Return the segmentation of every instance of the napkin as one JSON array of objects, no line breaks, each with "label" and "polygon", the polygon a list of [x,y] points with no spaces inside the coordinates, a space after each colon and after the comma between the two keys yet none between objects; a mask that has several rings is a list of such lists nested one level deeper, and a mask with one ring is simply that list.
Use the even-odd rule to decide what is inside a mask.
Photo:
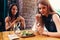
[{"label": "napkin", "polygon": [[8,36],[10,40],[18,40],[20,38],[15,34],[9,34]]}]

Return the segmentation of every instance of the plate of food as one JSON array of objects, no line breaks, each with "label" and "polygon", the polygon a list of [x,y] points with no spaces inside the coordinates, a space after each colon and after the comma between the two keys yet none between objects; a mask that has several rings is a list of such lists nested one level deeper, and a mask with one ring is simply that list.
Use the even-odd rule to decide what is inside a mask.
[{"label": "plate of food", "polygon": [[31,37],[35,36],[33,32],[29,31],[22,31],[20,35],[22,35],[20,37],[24,38]]}]

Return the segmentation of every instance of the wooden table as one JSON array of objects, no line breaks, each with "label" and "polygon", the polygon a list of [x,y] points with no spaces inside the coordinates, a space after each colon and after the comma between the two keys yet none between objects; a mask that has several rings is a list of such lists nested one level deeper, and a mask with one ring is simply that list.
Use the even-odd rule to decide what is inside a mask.
[{"label": "wooden table", "polygon": [[[60,38],[49,37],[47,36],[35,35],[37,36],[26,38],[19,38],[19,40],[60,40]],[[6,31],[4,32],[0,32],[0,40],[9,40],[8,35],[10,34],[14,34],[14,32],[12,31]]]},{"label": "wooden table", "polygon": [[0,40],[2,40],[2,32],[0,32]]}]

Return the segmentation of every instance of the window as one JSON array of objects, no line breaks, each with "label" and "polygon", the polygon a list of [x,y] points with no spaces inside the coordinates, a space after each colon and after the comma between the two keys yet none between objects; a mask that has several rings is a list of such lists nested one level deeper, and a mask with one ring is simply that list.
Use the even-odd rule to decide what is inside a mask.
[{"label": "window", "polygon": [[49,0],[49,1],[51,5],[55,12],[56,11],[59,15],[60,13],[60,7],[59,3],[60,5],[60,0]]}]

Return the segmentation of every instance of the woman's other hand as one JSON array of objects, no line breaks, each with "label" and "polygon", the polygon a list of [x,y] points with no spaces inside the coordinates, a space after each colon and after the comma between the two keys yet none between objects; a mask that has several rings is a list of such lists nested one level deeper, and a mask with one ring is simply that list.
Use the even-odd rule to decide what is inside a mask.
[{"label": "woman's other hand", "polygon": [[39,22],[36,26],[36,28],[40,35],[41,34],[43,33],[43,27],[40,26],[40,24]]}]

